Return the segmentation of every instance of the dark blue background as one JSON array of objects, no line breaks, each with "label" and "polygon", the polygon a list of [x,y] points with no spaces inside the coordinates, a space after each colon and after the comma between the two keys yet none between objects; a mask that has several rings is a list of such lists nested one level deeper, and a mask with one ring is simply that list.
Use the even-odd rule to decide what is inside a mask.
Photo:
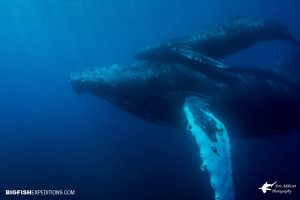
[{"label": "dark blue background", "polygon": [[[198,151],[192,137],[183,131],[158,126],[136,118],[95,97],[88,95],[78,95],[73,92],[68,82],[69,73],[86,67],[103,66],[115,63],[124,63],[132,61],[134,52],[145,46],[163,40],[184,35],[206,27],[218,25],[237,16],[275,19],[288,24],[293,31],[300,36],[300,2],[296,0],[238,0],[98,0],[1,0],[0,5],[0,193],[0,198],[4,197],[5,189],[75,189],[78,195],[68,198],[113,200],[126,199],[136,200],[149,199],[173,199],[187,200],[212,198],[212,191],[209,187],[207,175],[200,172]],[[232,139],[234,177],[238,199],[289,198],[276,195],[263,196],[257,188],[267,181],[295,184],[299,183],[299,148],[300,140],[297,133],[287,133],[283,135],[266,138]],[[225,60],[229,63],[236,63],[242,65],[262,65],[272,62],[291,51],[287,44],[277,43],[276,45],[262,44],[235,57]]]}]

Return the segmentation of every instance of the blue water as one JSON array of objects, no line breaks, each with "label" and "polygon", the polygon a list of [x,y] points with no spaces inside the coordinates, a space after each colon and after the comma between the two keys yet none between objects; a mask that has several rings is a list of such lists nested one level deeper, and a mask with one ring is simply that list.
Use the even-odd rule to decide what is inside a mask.
[{"label": "blue water", "polygon": [[[68,84],[68,75],[72,72],[86,67],[103,66],[115,63],[125,63],[133,60],[133,53],[150,44],[190,33],[206,27],[218,25],[237,16],[246,17],[275,19],[288,25],[296,35],[300,36],[300,1],[296,0],[200,0],[42,0],[1,0],[0,5],[0,137],[0,199],[4,198],[4,190],[9,189],[76,189],[76,196],[69,199],[137,200],[150,199],[195,200],[213,198],[212,190],[207,183],[209,178],[199,170],[200,163],[197,148],[192,137],[182,131],[156,125],[134,117],[91,95],[77,95]],[[237,199],[266,199],[257,188],[267,181],[278,181],[295,184],[299,183],[299,149],[300,139],[297,132],[268,138],[232,139],[234,179]],[[250,65],[263,65],[293,51],[285,44],[278,43],[276,48],[267,44],[259,45],[235,58],[228,58],[227,63],[234,62]]]}]

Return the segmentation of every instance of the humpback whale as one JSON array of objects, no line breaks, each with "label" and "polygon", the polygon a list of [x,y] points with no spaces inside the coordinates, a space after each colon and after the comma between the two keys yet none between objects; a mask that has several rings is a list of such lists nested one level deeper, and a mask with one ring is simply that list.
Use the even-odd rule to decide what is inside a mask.
[{"label": "humpback whale", "polygon": [[[168,54],[161,54],[161,49],[153,48],[148,49],[142,54],[151,56],[142,58],[148,61],[122,65],[114,65],[106,67],[95,67],[70,74],[70,81],[75,91],[79,93],[88,92],[105,99],[120,108],[141,118],[160,124],[164,124],[185,129],[193,134],[198,145],[202,162],[201,170],[206,171],[210,174],[210,181],[215,193],[215,199],[226,200],[235,199],[232,175],[230,138],[228,133],[238,136],[259,136],[269,134],[280,133],[300,128],[300,119],[297,115],[300,111],[300,84],[298,80],[290,77],[288,72],[279,73],[283,70],[298,66],[299,57],[295,56],[282,66],[278,66],[276,70],[270,69],[243,67],[229,67],[214,59],[233,53],[259,41],[273,39],[285,39],[291,41],[294,45],[296,38],[286,31],[285,26],[272,23],[253,22],[248,25],[243,25],[238,22],[231,23],[232,27],[226,25],[226,31],[217,34],[208,32],[205,38],[196,38],[199,42],[189,44],[189,37],[183,50],[176,51],[171,60]],[[183,47],[171,42],[171,49],[177,49]],[[154,59],[153,54],[158,55],[159,59]],[[220,47],[217,51],[212,51],[216,47]],[[208,44],[203,46],[197,44]],[[194,44],[195,48],[191,48]]]},{"label": "humpback whale", "polygon": [[182,38],[170,40],[170,41],[160,43],[149,46],[136,53],[135,57],[140,60],[173,62],[195,65],[198,63],[201,65],[203,61],[203,55],[210,58],[210,60],[222,58],[235,53],[241,50],[249,47],[260,41],[277,40],[283,40],[288,41],[295,45],[295,47],[299,48],[300,41],[292,34],[286,25],[274,21],[266,20],[251,20],[238,18],[238,19],[230,21],[219,27],[197,32]]},{"label": "humpback whale", "polygon": [[191,96],[195,96],[201,99],[203,103],[207,104],[214,113],[225,121],[231,129],[238,127],[244,132],[238,136],[255,136],[285,132],[295,129],[300,125],[297,116],[300,110],[300,88],[298,83],[281,76],[276,72],[264,69],[235,68],[224,71],[221,78],[207,75],[206,74],[187,67],[181,64],[169,63],[145,62],[147,63],[137,63],[125,65],[114,65],[106,67],[93,68],[71,74],[70,80],[75,90],[79,92],[90,92],[118,106],[124,110],[137,116],[156,123],[170,125],[176,127],[182,128],[186,127],[186,122],[182,116],[182,107],[187,97]]}]

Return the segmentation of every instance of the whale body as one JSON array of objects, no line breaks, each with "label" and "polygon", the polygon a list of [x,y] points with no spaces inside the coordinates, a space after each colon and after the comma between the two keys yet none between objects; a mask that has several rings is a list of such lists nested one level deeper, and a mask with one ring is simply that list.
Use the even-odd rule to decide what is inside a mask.
[{"label": "whale body", "polygon": [[[226,125],[234,128],[241,127],[245,135],[261,135],[277,133],[288,131],[298,128],[298,120],[296,116],[299,110],[299,81],[298,77],[300,57],[300,50],[296,47],[297,53],[280,66],[273,69],[265,69],[257,67],[235,67],[227,66],[216,59],[235,53],[261,41],[276,40],[285,40],[290,42],[293,46],[298,47],[299,41],[284,24],[268,20],[237,19],[226,23],[219,27],[198,32],[189,36],[150,46],[137,53],[135,57],[146,61],[123,65],[115,65],[84,70],[80,72],[73,73],[70,77],[71,84],[77,91],[90,92],[111,102],[124,110],[137,116],[157,123],[170,125],[176,127],[183,127],[187,124],[182,118],[182,105],[186,98],[193,95],[198,97],[208,104],[223,121],[230,121]],[[282,120],[283,115],[285,120]]]},{"label": "whale body", "polygon": [[89,92],[107,100],[117,106],[126,111],[144,119],[158,123],[182,128],[186,126],[186,122],[183,115],[182,107],[186,98],[190,96],[196,96],[209,106],[214,113],[225,122],[228,127],[235,128],[239,127],[243,132],[243,136],[258,136],[268,134],[280,133],[299,128],[300,124],[300,118],[297,117],[300,110],[300,85],[296,82],[290,80],[270,70],[261,69],[235,68],[222,72],[222,76],[218,77],[213,77],[179,64],[169,63],[137,63],[130,65],[115,65],[107,67],[89,69],[74,73],[70,76],[70,80],[75,90],[81,92]]},{"label": "whale body", "polygon": [[[145,61],[124,65],[115,65],[104,67],[91,68],[70,74],[70,81],[75,91],[82,93],[88,92],[106,100],[126,111],[146,120],[161,124],[182,128],[192,133],[199,148],[199,154],[202,161],[201,170],[209,173],[211,186],[215,193],[215,200],[231,200],[235,199],[234,185],[232,175],[230,135],[245,137],[261,136],[295,130],[300,128],[300,119],[298,115],[300,111],[300,90],[299,71],[300,56],[297,39],[288,31],[287,27],[279,23],[264,21],[237,20],[215,30],[195,34],[189,37],[152,46],[145,49],[137,54],[137,58]],[[258,42],[273,39],[287,40],[296,47],[297,53],[275,68],[245,67],[237,67],[227,66],[216,59],[232,54],[246,48]]]},{"label": "whale body", "polygon": [[232,178],[231,150],[227,128],[229,132],[239,136],[261,136],[267,134],[279,133],[299,128],[300,122],[298,115],[300,108],[300,85],[273,72],[261,70],[234,70],[225,72],[221,78],[210,77],[205,74],[180,64],[152,63],[140,63],[126,66],[115,65],[108,67],[90,69],[71,74],[70,80],[75,90],[79,92],[89,92],[107,100],[122,109],[139,117],[161,124],[166,124],[178,127],[185,128],[193,134],[200,150],[200,157],[202,161],[201,170],[206,171],[210,174],[212,187],[215,193],[215,199],[234,200],[234,186]]},{"label": "whale body", "polygon": [[173,62],[181,63],[187,65],[187,64],[196,65],[198,60],[199,56],[204,55],[213,59],[219,59],[233,54],[250,47],[260,41],[281,40],[287,41],[294,45],[298,49],[300,46],[299,40],[294,36],[286,25],[275,21],[267,20],[236,19],[228,22],[221,26],[197,32],[182,38],[174,39],[149,46],[136,53],[135,57],[139,60]]}]

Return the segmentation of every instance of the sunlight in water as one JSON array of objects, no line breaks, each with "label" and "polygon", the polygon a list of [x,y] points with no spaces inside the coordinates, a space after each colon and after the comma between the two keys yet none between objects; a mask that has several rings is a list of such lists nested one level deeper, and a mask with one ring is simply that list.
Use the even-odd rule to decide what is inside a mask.
[{"label": "sunlight in water", "polygon": [[229,140],[228,133],[222,122],[218,120],[215,116],[202,106],[194,105],[195,102],[189,103],[191,102],[187,101],[184,107],[184,111],[187,117],[189,124],[188,128],[195,138],[199,148],[200,152],[200,156],[202,160],[202,164],[201,168],[202,172],[207,170],[210,176],[211,185],[214,190],[216,200],[234,200],[234,189],[232,177],[231,154],[230,144]]}]

